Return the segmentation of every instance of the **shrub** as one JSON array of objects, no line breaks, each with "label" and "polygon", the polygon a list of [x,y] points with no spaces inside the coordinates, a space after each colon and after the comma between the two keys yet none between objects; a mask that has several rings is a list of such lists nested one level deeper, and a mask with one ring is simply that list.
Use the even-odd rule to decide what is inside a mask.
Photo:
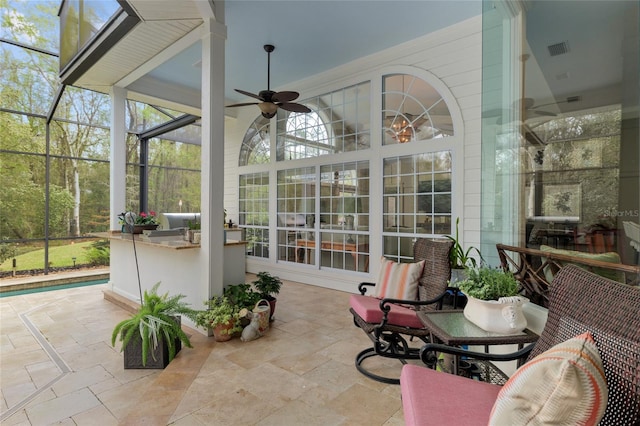
[{"label": "shrub", "polygon": [[85,258],[87,262],[91,265],[95,266],[100,265],[109,265],[110,261],[110,250],[109,241],[105,240],[100,240],[93,243],[90,248],[88,248],[85,254]]}]

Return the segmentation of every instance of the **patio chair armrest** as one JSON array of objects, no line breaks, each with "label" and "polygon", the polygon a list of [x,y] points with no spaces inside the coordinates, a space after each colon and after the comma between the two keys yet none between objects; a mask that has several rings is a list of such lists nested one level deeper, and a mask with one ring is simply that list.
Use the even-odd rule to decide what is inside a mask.
[{"label": "patio chair armrest", "polygon": [[367,291],[367,287],[375,287],[375,283],[367,282],[361,282],[358,287],[358,289],[361,295],[365,295],[365,294]]},{"label": "patio chair armrest", "polygon": [[387,312],[391,309],[387,304],[396,304],[413,306],[415,307],[424,306],[441,302],[447,293],[445,292],[435,298],[428,300],[407,300],[401,299],[387,298],[381,299],[380,304],[380,308],[383,312]]},{"label": "patio chair armrest", "polygon": [[504,354],[495,354],[471,351],[456,347],[449,346],[442,344],[430,343],[423,346],[420,350],[420,358],[425,364],[429,364],[433,358],[432,352],[437,352],[457,355],[480,360],[493,361],[511,361],[525,358],[529,355],[535,344],[531,344],[515,352]]}]

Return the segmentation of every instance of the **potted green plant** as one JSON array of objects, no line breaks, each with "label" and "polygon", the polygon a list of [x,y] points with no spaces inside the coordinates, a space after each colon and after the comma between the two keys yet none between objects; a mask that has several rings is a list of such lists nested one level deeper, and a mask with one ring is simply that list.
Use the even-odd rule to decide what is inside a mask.
[{"label": "potted green plant", "polygon": [[248,325],[250,321],[248,316],[248,312],[252,311],[256,305],[261,299],[261,297],[259,293],[253,290],[251,284],[247,283],[243,283],[239,284],[234,284],[226,286],[223,291],[223,296],[227,297],[232,304],[239,306],[240,326],[244,327]]},{"label": "potted green plant", "polygon": [[253,290],[251,284],[247,283],[242,283],[240,284],[235,284],[226,286],[223,291],[223,296],[227,297],[231,303],[239,307],[240,310],[244,308],[250,310],[255,307],[256,303],[261,300],[261,294]]},{"label": "potted green plant", "polygon": [[188,335],[181,329],[180,320],[180,314],[195,321],[198,311],[190,308],[188,304],[181,300],[187,296],[180,294],[171,297],[167,293],[160,295],[157,291],[161,282],[157,282],[149,292],[145,290],[140,308],[131,318],[122,321],[116,325],[112,333],[112,343],[114,347],[118,337],[122,344],[121,351],[124,351],[124,368],[165,368],[180,350],[182,346],[192,347]]},{"label": "potted green plant", "polygon": [[215,340],[219,342],[227,341],[231,339],[234,333],[242,332],[242,328],[239,323],[239,307],[231,302],[226,296],[216,296],[204,302],[207,307],[207,309],[198,313],[196,317],[196,325],[206,328],[210,328],[213,332]]},{"label": "potted green plant", "polygon": [[455,236],[447,236],[445,237],[454,242],[449,256],[451,269],[451,283],[458,282],[466,278],[466,268],[473,268],[477,267],[477,260],[472,256],[472,252],[475,252],[482,261],[482,254],[478,248],[471,246],[465,250],[462,245],[459,238],[459,217],[456,220]]},{"label": "potted green plant", "polygon": [[201,223],[195,217],[194,220],[187,220],[187,231],[186,235],[187,239],[190,243],[200,243],[200,237],[195,235],[201,233]]},{"label": "potted green plant", "polygon": [[481,266],[480,268],[467,268],[468,278],[458,282],[458,287],[467,297],[467,303],[464,309],[464,314],[467,319],[486,331],[508,334],[520,332],[526,327],[527,323],[522,311],[522,306],[527,299],[519,295],[520,285],[511,272],[498,268],[492,268],[488,266]]},{"label": "potted green plant", "polygon": [[279,293],[282,285],[282,281],[277,276],[273,276],[269,273],[264,271],[257,274],[257,280],[253,281],[254,286],[260,294],[261,299],[266,299],[269,303],[271,310],[271,319],[273,319],[277,300],[276,297]]}]

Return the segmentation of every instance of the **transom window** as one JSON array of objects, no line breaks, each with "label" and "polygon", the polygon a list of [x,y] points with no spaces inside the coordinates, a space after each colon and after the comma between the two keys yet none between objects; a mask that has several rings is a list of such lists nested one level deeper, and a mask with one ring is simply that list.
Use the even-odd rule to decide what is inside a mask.
[{"label": "transom window", "polygon": [[282,110],[278,110],[277,133],[277,161],[317,157],[325,155],[369,149],[370,145],[370,82],[364,82],[312,98],[306,99],[303,103],[312,109],[312,113],[304,114],[287,112]]},{"label": "transom window", "polygon": [[239,162],[239,166],[254,164],[267,164],[270,160],[270,120],[260,115],[253,122],[245,134],[240,151]]},{"label": "transom window", "polygon": [[392,74],[383,77],[383,86],[382,101],[383,105],[382,116],[383,127],[382,131],[383,143],[385,145],[411,142],[411,141],[435,139],[453,135],[453,128],[451,115],[447,106],[440,93],[425,81],[415,76],[403,74]]}]

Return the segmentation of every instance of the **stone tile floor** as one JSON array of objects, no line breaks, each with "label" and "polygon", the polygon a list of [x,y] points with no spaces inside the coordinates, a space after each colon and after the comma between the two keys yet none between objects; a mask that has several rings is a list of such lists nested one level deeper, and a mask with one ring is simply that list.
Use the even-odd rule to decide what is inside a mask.
[{"label": "stone tile floor", "polygon": [[[166,370],[124,370],[122,354],[109,343],[113,326],[130,314],[102,297],[107,284],[0,298],[0,364],[1,404],[0,424],[5,425],[95,425],[138,424],[161,425],[404,425],[399,386],[378,383],[359,374],[354,365],[355,354],[371,343],[361,330],[354,327],[348,308],[348,293],[285,281],[278,299],[275,319],[266,335],[255,341],[244,343],[237,338],[221,344],[191,329],[193,349],[184,348]],[[400,362],[373,358],[366,362],[379,373],[399,376]],[[248,274],[247,283],[255,278]]]}]

